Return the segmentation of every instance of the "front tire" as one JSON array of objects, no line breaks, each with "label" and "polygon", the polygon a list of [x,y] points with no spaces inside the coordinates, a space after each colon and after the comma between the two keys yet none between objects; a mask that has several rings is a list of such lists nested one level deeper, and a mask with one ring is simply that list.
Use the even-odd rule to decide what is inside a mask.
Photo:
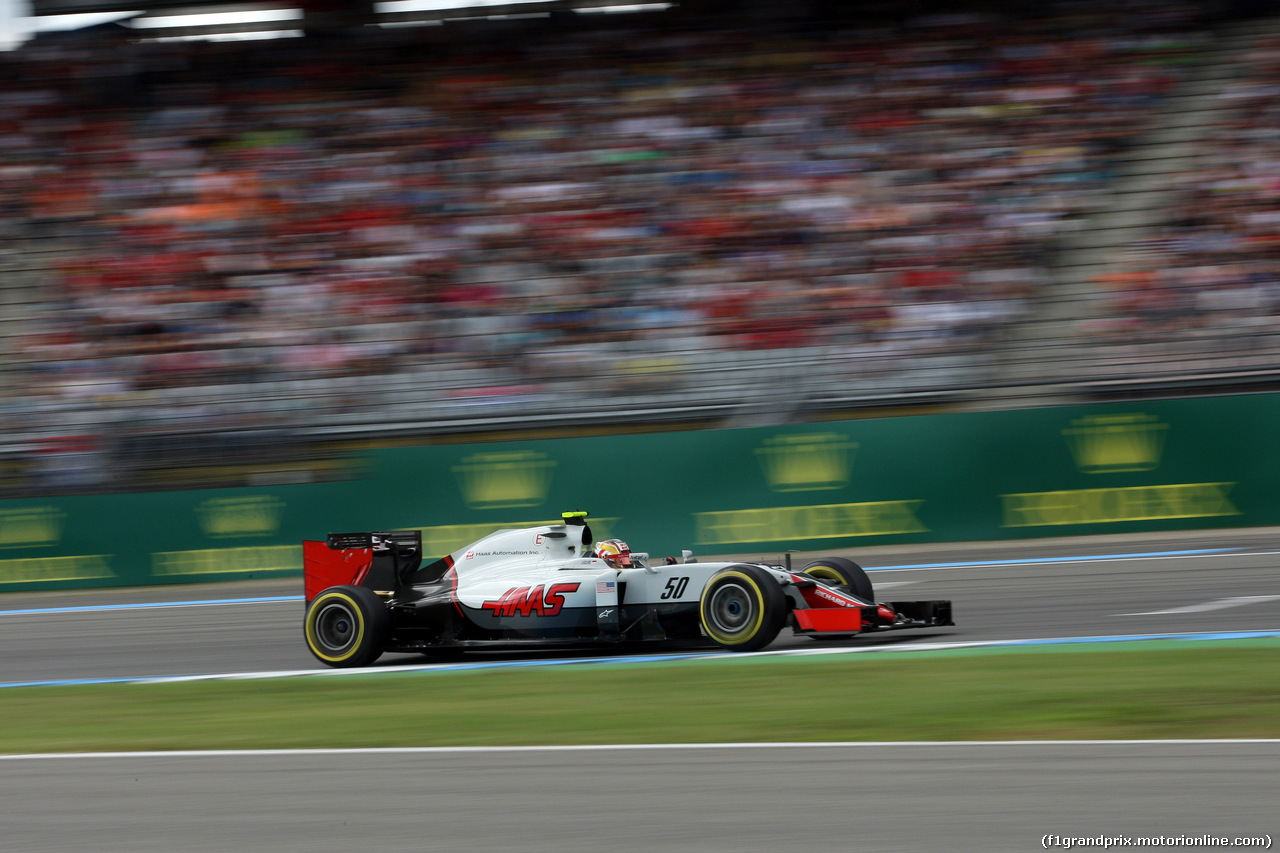
[{"label": "front tire", "polygon": [[323,591],[312,601],[307,610],[304,627],[307,645],[312,654],[323,663],[335,667],[358,667],[370,665],[381,655],[390,630],[390,617],[381,599],[371,589],[355,586],[336,586]]},{"label": "front tire", "polygon": [[809,563],[803,567],[802,572],[811,577],[822,580],[834,580],[837,585],[846,587],[851,594],[870,603],[875,601],[872,583],[866,572],[856,563],[847,559],[836,557],[827,557]]},{"label": "front tire", "polygon": [[785,596],[774,577],[759,567],[740,565],[727,568],[714,576],[703,590],[700,601],[701,624],[707,636],[718,645],[734,651],[753,651],[763,648],[774,640],[785,623],[787,615]]}]

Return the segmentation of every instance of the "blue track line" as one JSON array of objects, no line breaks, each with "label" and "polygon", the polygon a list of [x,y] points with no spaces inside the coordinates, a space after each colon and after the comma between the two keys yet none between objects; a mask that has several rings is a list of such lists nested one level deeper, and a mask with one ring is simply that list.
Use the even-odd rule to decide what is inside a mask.
[{"label": "blue track line", "polygon": [[914,569],[931,569],[985,567],[1008,565],[1103,561],[1111,560],[1168,557],[1197,556],[1235,552],[1246,549],[1236,547],[1156,552],[1147,552],[1084,556],[1027,558],[977,561],[913,564],[873,567],[862,566],[867,571],[880,571]]},{"label": "blue track line", "polygon": [[1207,632],[1176,634],[1141,634],[1062,638],[1027,639],[1000,641],[989,644],[994,646],[1011,647],[1129,642],[1168,640],[1183,641],[1203,641],[1268,639],[1280,637],[1280,630],[1263,630],[1261,631]]},{"label": "blue track line", "polygon": [[305,599],[301,594],[291,596],[279,596],[183,601],[148,602],[39,608],[4,610],[0,611],[0,616],[36,615],[133,610],[228,605],[279,602],[301,602]]}]

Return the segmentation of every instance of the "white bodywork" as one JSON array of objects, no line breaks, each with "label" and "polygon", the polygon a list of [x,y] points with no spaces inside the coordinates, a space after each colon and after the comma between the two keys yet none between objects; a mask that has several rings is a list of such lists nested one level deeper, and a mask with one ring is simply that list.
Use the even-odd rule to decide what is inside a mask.
[{"label": "white bodywork", "polygon": [[[647,553],[632,553],[633,568],[615,569],[599,558],[589,556],[591,543],[578,540],[585,528],[574,525],[552,525],[543,527],[500,530],[452,554],[457,580],[455,596],[466,607],[490,609],[517,590],[539,590],[543,613],[564,608],[594,608],[599,612],[617,606],[617,585],[625,582],[627,605],[697,603],[707,580],[733,562],[690,562],[649,565]],[[784,588],[792,583],[789,571],[756,563],[771,573]]]}]

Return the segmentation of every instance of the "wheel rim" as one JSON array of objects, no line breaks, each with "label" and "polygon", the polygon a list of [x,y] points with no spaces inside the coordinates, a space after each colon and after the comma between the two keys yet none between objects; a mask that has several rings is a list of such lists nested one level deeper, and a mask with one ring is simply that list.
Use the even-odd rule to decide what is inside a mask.
[{"label": "wheel rim", "polygon": [[350,648],[358,636],[357,626],[358,622],[356,615],[346,606],[337,602],[324,605],[316,615],[314,626],[314,634],[316,641],[326,652],[339,653]]},{"label": "wheel rim", "polygon": [[726,583],[714,591],[709,602],[708,617],[715,629],[726,634],[738,634],[751,624],[754,617],[754,603],[749,592],[738,583]]}]

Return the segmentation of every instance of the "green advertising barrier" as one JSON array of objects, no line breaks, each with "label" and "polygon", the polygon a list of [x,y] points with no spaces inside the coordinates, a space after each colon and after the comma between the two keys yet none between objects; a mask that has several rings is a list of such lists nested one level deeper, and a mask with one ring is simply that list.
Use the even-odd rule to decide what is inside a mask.
[{"label": "green advertising barrier", "polygon": [[1280,415],[1280,395],[1262,394],[1200,399],[850,420],[770,428],[692,431],[502,443],[434,445],[368,450],[359,461],[363,476],[348,482],[250,488],[0,501],[0,591],[214,581],[301,574],[301,542],[338,531],[420,528],[429,556],[447,553],[496,529],[556,520],[567,509],[588,509],[597,538],[617,536],[659,557],[689,548],[698,554],[761,553],[899,543],[963,541],[1279,524],[1280,453],[1269,431]]}]

